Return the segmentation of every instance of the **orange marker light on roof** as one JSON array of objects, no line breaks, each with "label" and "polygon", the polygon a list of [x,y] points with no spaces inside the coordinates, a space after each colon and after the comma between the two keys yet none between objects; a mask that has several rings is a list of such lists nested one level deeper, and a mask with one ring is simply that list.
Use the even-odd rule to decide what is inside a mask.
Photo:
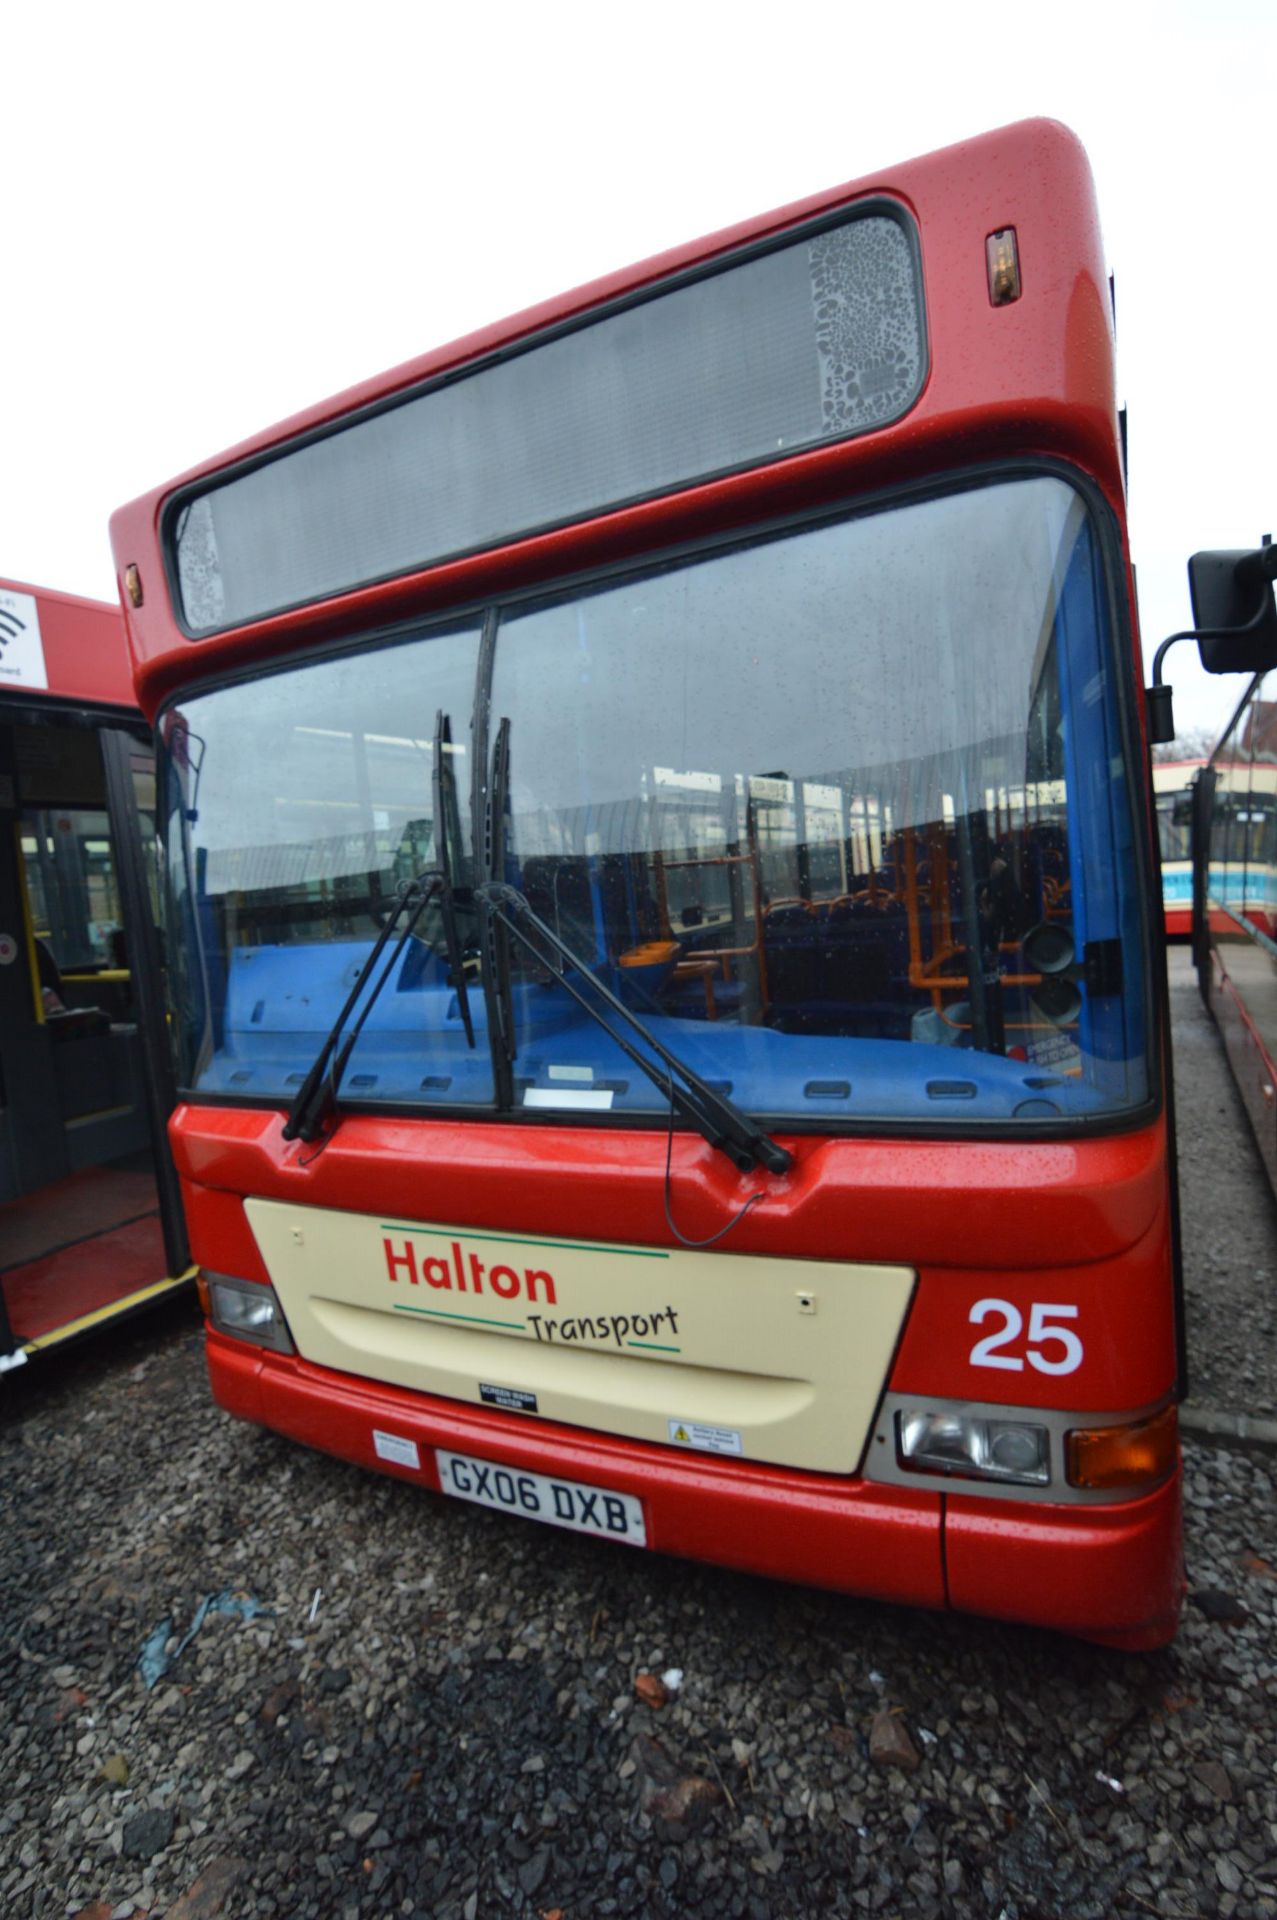
[{"label": "orange marker light on roof", "polygon": [[990,234],[986,240],[986,258],[990,301],[995,307],[1008,304],[1020,298],[1022,290],[1016,230],[1012,226]]},{"label": "orange marker light on roof", "polygon": [[1178,1445],[1177,1410],[1173,1405],[1148,1419],[1121,1426],[1071,1430],[1066,1437],[1066,1469],[1068,1482],[1075,1487],[1094,1490],[1144,1486],[1168,1476],[1175,1467]]}]

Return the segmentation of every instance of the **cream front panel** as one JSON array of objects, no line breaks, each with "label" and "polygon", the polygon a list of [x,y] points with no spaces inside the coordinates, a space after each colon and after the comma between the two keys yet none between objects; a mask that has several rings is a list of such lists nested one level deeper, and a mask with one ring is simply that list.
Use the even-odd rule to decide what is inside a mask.
[{"label": "cream front panel", "polygon": [[908,1268],[589,1243],[397,1220],[250,1198],[245,1209],[300,1353],[318,1364],[398,1386],[657,1443],[819,1471],[851,1473],[860,1461],[914,1284]]}]

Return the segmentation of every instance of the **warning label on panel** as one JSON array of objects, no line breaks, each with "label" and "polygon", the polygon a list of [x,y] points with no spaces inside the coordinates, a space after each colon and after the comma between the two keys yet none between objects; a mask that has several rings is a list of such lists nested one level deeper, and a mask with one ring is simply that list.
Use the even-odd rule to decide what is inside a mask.
[{"label": "warning label on panel", "polygon": [[668,1423],[669,1440],[675,1444],[722,1454],[743,1454],[742,1434],[737,1430],[688,1421],[670,1419]]}]

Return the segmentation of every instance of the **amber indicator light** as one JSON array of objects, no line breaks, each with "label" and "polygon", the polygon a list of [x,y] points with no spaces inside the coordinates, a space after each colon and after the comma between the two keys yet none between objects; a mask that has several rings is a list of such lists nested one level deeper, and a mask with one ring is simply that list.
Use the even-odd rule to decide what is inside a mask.
[{"label": "amber indicator light", "polygon": [[125,576],[125,587],[130,604],[135,608],[140,608],[143,603],[143,591],[139,569],[135,563],[131,563],[126,567]]},{"label": "amber indicator light", "polygon": [[1137,1486],[1165,1478],[1176,1465],[1178,1449],[1177,1410],[1172,1405],[1153,1417],[1123,1426],[1071,1430],[1066,1437],[1066,1468],[1068,1483],[1081,1489],[1104,1490]]},{"label": "amber indicator light", "polygon": [[1020,298],[1022,290],[1016,231],[1012,226],[990,234],[986,240],[986,259],[990,301],[995,306],[1010,304]]},{"label": "amber indicator light", "polygon": [[204,1317],[211,1320],[212,1314],[208,1280],[202,1269],[197,1275],[196,1282],[196,1289],[201,1311]]}]

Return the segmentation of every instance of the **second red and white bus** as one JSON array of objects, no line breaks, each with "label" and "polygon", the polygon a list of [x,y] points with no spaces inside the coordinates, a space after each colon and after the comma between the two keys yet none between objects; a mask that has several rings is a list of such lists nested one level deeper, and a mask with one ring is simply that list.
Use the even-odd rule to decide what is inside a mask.
[{"label": "second red and white bus", "polygon": [[0,1373],[156,1301],[191,1280],[177,1183],[164,1135],[173,1096],[155,923],[154,757],[147,727],[135,703],[119,607],[0,580]]}]

